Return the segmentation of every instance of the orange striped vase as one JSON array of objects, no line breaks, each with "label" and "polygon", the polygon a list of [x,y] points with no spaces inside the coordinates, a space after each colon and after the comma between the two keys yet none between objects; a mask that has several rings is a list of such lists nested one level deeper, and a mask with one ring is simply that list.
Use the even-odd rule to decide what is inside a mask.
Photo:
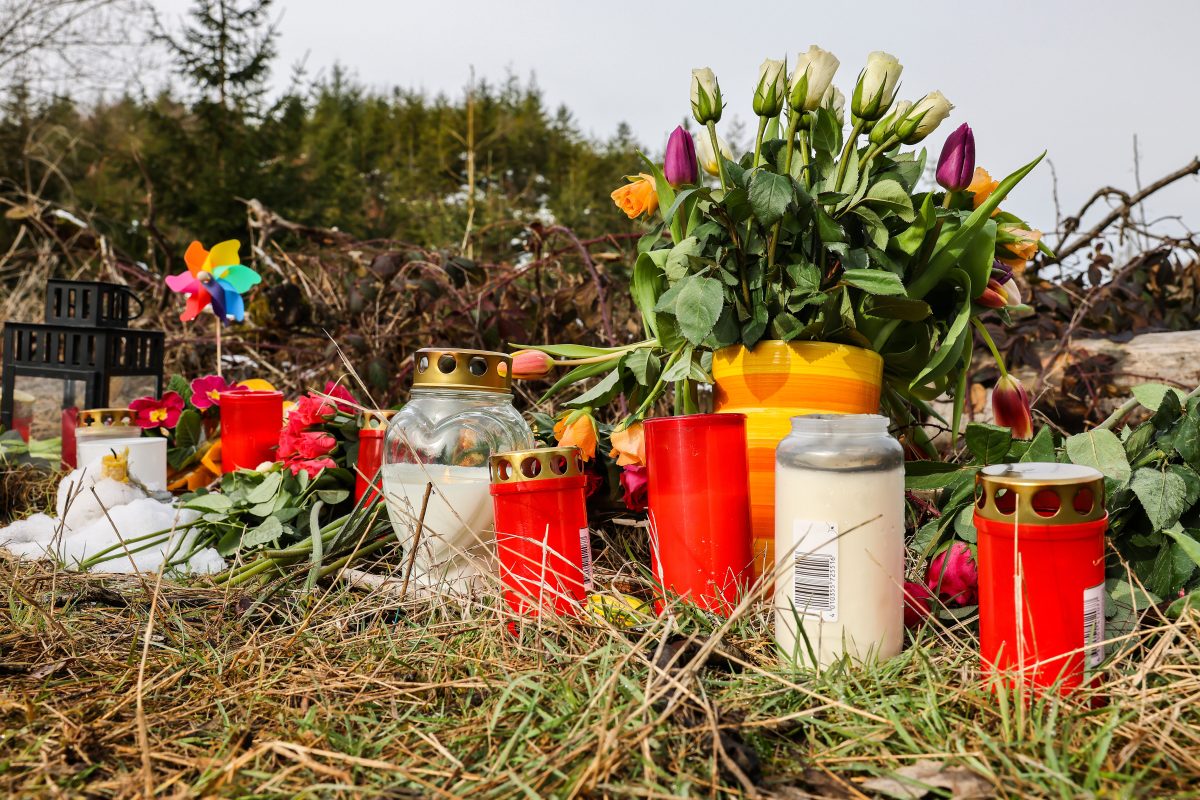
[{"label": "orange striped vase", "polygon": [[763,340],[751,351],[738,344],[715,351],[713,362],[714,404],[716,412],[746,414],[755,579],[774,566],[775,447],[790,432],[792,416],[814,413],[879,413],[883,363],[878,353],[853,346],[823,342]]}]

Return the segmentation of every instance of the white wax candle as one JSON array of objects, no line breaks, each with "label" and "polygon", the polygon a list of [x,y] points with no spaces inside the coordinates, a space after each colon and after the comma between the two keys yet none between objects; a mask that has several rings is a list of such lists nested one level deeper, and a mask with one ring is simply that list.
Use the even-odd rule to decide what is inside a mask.
[{"label": "white wax candle", "polygon": [[165,438],[157,437],[115,438],[82,438],[77,439],[77,464],[82,467],[99,460],[102,456],[120,454],[122,450],[128,449],[128,459],[127,463],[129,476],[152,491],[161,491],[166,489],[167,477],[167,442]]}]

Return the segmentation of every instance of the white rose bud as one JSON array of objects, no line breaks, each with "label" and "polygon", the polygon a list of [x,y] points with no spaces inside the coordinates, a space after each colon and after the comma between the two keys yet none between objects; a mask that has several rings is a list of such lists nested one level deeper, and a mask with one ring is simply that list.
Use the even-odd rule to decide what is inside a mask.
[{"label": "white rose bud", "polygon": [[812,111],[819,107],[822,99],[830,85],[840,63],[835,55],[813,44],[807,51],[798,55],[797,62],[790,81],[788,103],[793,112]]},{"label": "white rose bud", "polygon": [[824,93],[821,100],[820,106],[831,111],[839,125],[844,124],[845,96],[840,90],[831,85]]},{"label": "white rose bud", "polygon": [[693,116],[699,124],[705,125],[709,122],[718,122],[721,118],[723,107],[720,89],[715,75],[711,68],[692,69],[691,94],[691,104]]},{"label": "white rose bud", "polygon": [[[716,177],[720,174],[718,161],[713,151],[712,138],[705,132],[699,132],[696,137],[697,155],[700,166],[708,174]],[[725,159],[733,161],[734,157],[728,142],[722,137],[718,136],[718,145],[722,155]]]},{"label": "white rose bud", "polygon": [[913,104],[909,101],[896,101],[885,117],[879,120],[872,129],[869,138],[871,143],[881,145],[895,134],[897,124],[904,119]]},{"label": "white rose bud", "polygon": [[940,91],[933,91],[917,102],[897,124],[895,133],[903,143],[911,145],[918,143],[935,130],[948,116],[953,106]]},{"label": "white rose bud", "polygon": [[760,68],[759,77],[753,100],[753,109],[756,115],[763,117],[772,117],[780,115],[787,93],[787,82],[785,61],[781,60],[765,59]]},{"label": "white rose bud", "polygon": [[877,120],[885,114],[894,100],[900,75],[903,69],[898,59],[886,52],[875,51],[869,54],[866,66],[860,74],[851,101],[851,112],[857,118],[868,121]]}]

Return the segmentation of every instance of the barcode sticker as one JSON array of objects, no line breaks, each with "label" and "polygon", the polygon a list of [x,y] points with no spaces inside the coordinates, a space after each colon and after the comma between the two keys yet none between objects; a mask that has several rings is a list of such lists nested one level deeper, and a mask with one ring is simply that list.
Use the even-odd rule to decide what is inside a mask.
[{"label": "barcode sticker", "polygon": [[823,621],[838,622],[839,591],[838,570],[838,529],[836,523],[825,521],[795,520],[793,527],[794,541],[793,588],[792,597],[797,613],[819,616]]},{"label": "barcode sticker", "polygon": [[1087,669],[1093,669],[1101,664],[1105,657],[1105,648],[1102,643],[1105,638],[1105,586],[1103,582],[1095,586],[1085,589],[1083,593],[1083,616],[1084,632],[1085,662]]},{"label": "barcode sticker", "polygon": [[580,529],[580,539],[581,563],[584,575],[584,586],[585,592],[590,592],[593,587],[592,558],[590,539],[590,532],[589,528],[585,527]]}]

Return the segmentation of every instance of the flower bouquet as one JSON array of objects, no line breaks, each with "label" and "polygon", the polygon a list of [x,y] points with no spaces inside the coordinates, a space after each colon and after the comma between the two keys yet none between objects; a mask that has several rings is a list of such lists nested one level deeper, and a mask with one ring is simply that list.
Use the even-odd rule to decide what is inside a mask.
[{"label": "flower bouquet", "polygon": [[[557,365],[573,367],[548,390],[546,398],[587,379],[600,380],[567,402],[560,429],[567,435],[596,409],[623,394],[630,412],[615,428],[614,447],[624,453],[636,445],[618,442],[672,385],[677,414],[698,411],[696,385],[713,381],[713,354],[734,346],[752,350],[764,340],[840,343],[879,354],[883,363],[882,405],[898,425],[910,427],[910,442],[932,453],[917,418],[938,417],[929,401],[948,393],[953,397],[953,419],[945,421],[957,435],[975,332],[992,344],[979,317],[1022,309],[1017,280],[1027,260],[1044,248],[1038,231],[999,207],[1010,192],[1041,160],[1041,155],[997,182],[976,165],[973,132],[964,123],[947,138],[936,168],[936,185],[925,179],[926,151],[914,149],[948,118],[953,106],[936,90],[913,102],[897,100],[901,63],[888,53],[871,53],[847,101],[832,82],[840,62],[830,53],[815,46],[800,54],[789,76],[785,62],[767,59],[761,66],[752,106],[758,122],[752,149],[736,159],[716,129],[724,110],[721,90],[711,69],[692,71],[691,114],[701,128],[695,138],[681,127],[671,134],[662,166],[643,157],[646,171],[612,193],[614,201],[629,216],[649,220],[631,276],[631,293],[643,320],[645,339],[618,348],[565,345],[524,346],[514,365],[515,377],[542,377]],[[1028,416],[1027,400],[999,362],[1009,396],[994,403],[1001,422],[1016,427]]]}]

